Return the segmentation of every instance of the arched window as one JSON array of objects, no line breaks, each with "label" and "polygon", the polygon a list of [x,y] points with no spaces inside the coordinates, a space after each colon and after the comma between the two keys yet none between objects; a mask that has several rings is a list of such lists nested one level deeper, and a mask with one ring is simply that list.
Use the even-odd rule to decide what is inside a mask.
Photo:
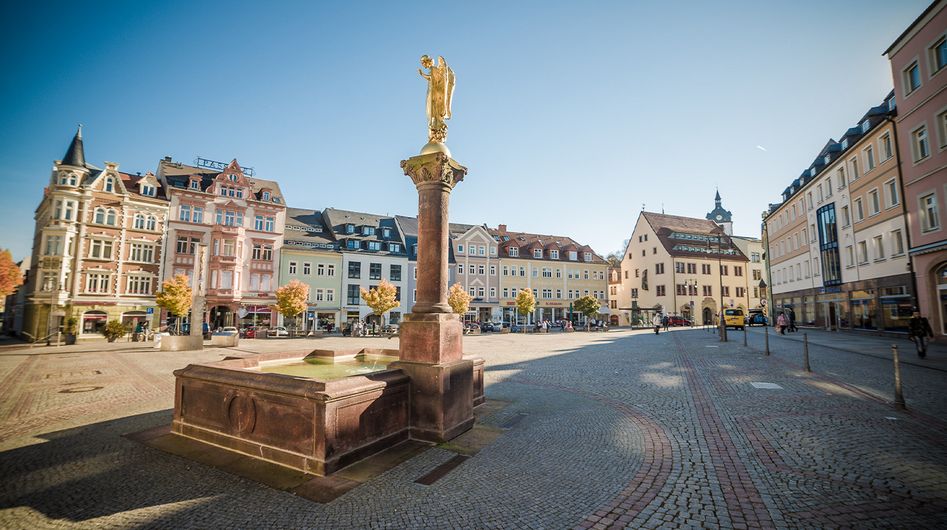
[{"label": "arched window", "polygon": [[105,210],[100,207],[95,209],[94,223],[99,224],[105,224]]},{"label": "arched window", "polygon": [[108,177],[105,181],[104,191],[109,192],[113,192],[114,190],[114,178],[112,177]]},{"label": "arched window", "polygon": [[108,209],[106,217],[106,221],[105,224],[113,226],[116,224],[116,212],[112,209]]},{"label": "arched window", "polygon": [[149,215],[147,221],[147,229],[152,231],[156,229],[156,218],[153,216]]},{"label": "arched window", "polygon": [[138,229],[145,229],[145,219],[144,215],[140,214],[135,214],[133,228]]}]

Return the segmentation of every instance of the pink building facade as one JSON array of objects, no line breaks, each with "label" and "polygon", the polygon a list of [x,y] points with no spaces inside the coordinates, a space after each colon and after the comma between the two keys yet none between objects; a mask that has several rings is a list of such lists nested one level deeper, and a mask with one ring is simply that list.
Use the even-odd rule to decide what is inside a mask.
[{"label": "pink building facade", "polygon": [[911,262],[917,285],[918,306],[922,315],[928,317],[936,334],[947,335],[947,0],[935,2],[911,24],[885,52],[891,64],[898,110],[896,125],[906,206]]}]

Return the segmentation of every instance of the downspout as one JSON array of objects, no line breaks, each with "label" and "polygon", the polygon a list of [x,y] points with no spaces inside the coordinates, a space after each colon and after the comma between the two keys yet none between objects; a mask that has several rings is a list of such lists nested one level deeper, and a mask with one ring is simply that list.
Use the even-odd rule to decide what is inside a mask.
[{"label": "downspout", "polygon": [[898,129],[896,124],[890,115],[885,117],[885,121],[889,122],[892,126],[894,138],[894,144],[898,173],[899,192],[901,196],[901,206],[902,212],[905,222],[905,234],[908,257],[908,271],[910,272],[911,280],[913,307],[919,307],[918,299],[919,295],[916,274],[913,268],[913,259],[910,252],[912,247],[911,236],[911,225],[908,217],[907,202],[904,180],[902,169],[902,161],[898,136]]}]

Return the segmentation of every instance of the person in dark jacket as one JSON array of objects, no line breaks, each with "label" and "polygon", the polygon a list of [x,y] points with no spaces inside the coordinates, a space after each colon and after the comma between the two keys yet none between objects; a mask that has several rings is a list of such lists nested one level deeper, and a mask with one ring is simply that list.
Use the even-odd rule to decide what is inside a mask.
[{"label": "person in dark jacket", "polygon": [[934,337],[933,331],[927,318],[920,316],[919,312],[915,311],[912,316],[908,324],[909,330],[909,337],[915,344],[917,349],[917,353],[920,358],[926,357],[927,344],[930,338]]}]

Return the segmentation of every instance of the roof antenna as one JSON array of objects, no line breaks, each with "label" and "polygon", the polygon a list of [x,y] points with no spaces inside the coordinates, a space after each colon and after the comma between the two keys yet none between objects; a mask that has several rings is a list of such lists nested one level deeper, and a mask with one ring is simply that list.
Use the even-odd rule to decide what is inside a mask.
[{"label": "roof antenna", "polygon": [[646,206],[645,203],[642,203],[641,210],[644,211],[645,211]]},{"label": "roof antenna", "polygon": [[661,209],[662,215],[666,213],[665,212],[663,201],[661,204]]}]

